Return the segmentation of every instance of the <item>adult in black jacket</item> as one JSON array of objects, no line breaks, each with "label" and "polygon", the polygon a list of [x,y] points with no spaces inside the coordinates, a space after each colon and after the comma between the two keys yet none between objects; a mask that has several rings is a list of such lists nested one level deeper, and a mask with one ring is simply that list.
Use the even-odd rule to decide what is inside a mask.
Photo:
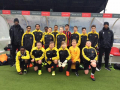
[{"label": "adult in black jacket", "polygon": [[12,51],[11,49],[12,63],[10,64],[14,65],[15,63],[15,59],[16,49],[20,50],[19,49],[21,45],[21,42],[22,36],[24,32],[23,28],[19,25],[19,21],[18,18],[15,18],[14,21],[14,25],[12,26],[11,27],[9,31],[9,34],[11,39]]},{"label": "adult in black jacket", "polygon": [[99,39],[98,43],[99,49],[99,53],[98,64],[96,70],[99,71],[100,71],[101,68],[102,58],[103,53],[105,52],[105,69],[109,70],[110,71],[111,71],[109,67],[108,68],[109,56],[111,49],[111,48],[113,45],[114,38],[114,34],[113,34],[112,30],[109,29],[109,23],[108,22],[104,22],[104,26],[102,30],[100,31],[99,32]]}]

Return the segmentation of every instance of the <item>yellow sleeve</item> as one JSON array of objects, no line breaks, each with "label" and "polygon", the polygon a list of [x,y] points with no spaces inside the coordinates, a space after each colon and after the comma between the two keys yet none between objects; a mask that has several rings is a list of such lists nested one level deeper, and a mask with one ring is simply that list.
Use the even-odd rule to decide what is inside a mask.
[{"label": "yellow sleeve", "polygon": [[65,41],[67,44],[67,38],[65,34],[64,34],[66,39]]},{"label": "yellow sleeve", "polygon": [[77,45],[78,47],[80,45],[81,41],[81,36],[78,32],[79,38]]},{"label": "yellow sleeve", "polygon": [[22,35],[21,46],[23,46],[23,41],[25,33]]},{"label": "yellow sleeve", "polygon": [[45,60],[47,63],[47,54],[46,56],[47,51],[46,49],[45,54]]},{"label": "yellow sleeve", "polygon": [[84,50],[86,48],[83,48],[82,51],[82,55],[84,58],[85,59],[89,61],[91,60],[85,55]]},{"label": "yellow sleeve", "polygon": [[34,50],[34,48],[33,48],[30,53],[31,58],[34,59],[35,58],[33,54],[32,54]]},{"label": "yellow sleeve", "polygon": [[42,49],[43,53],[39,60],[42,60],[45,56],[45,49],[44,48]]},{"label": "yellow sleeve", "polygon": [[96,53],[96,56],[94,60],[96,60],[97,62],[98,58],[98,57],[96,49],[94,49]]},{"label": "yellow sleeve", "polygon": [[55,49],[57,52],[57,56],[56,57],[52,57],[52,60],[58,60],[59,58],[59,53],[57,49]]},{"label": "yellow sleeve", "polygon": [[54,42],[55,42],[55,38],[53,34],[52,34]]},{"label": "yellow sleeve", "polygon": [[32,34],[33,36],[33,43],[32,48],[36,47],[35,46],[35,42],[36,43],[34,34]]},{"label": "yellow sleeve", "polygon": [[43,44],[45,45],[45,35],[44,33],[42,40],[43,40]]},{"label": "yellow sleeve", "polygon": [[78,47],[77,52],[77,57],[76,55],[75,60],[78,60],[80,57],[80,49]]},{"label": "yellow sleeve", "polygon": [[56,36],[55,46],[57,49],[57,39],[58,33]]},{"label": "yellow sleeve", "polygon": [[66,60],[70,60],[71,59],[71,55],[68,49],[67,50],[67,51],[69,55],[66,59]]},{"label": "yellow sleeve", "polygon": [[26,56],[22,56],[21,59],[26,59],[26,60],[30,59],[29,51],[26,50]]},{"label": "yellow sleeve", "polygon": [[42,31],[42,37],[40,41],[41,43],[43,40],[43,35],[44,35]]},{"label": "yellow sleeve", "polygon": [[21,72],[20,66],[20,62],[18,58],[20,56],[20,52],[18,52],[16,56],[16,68],[17,72]]}]

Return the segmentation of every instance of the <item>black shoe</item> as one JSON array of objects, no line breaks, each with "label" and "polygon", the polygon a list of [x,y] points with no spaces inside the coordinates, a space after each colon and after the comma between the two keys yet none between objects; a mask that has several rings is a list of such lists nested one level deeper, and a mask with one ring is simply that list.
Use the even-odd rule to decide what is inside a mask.
[{"label": "black shoe", "polygon": [[75,75],[78,76],[79,76],[78,72],[75,72]]},{"label": "black shoe", "polygon": [[108,67],[105,67],[106,70],[110,71],[112,70]]}]

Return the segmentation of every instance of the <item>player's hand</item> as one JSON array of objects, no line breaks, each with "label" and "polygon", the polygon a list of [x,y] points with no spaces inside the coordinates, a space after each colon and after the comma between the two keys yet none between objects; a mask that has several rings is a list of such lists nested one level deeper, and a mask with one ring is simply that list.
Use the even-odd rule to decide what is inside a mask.
[{"label": "player's hand", "polygon": [[19,55],[18,59],[20,60],[21,58]]},{"label": "player's hand", "polygon": [[24,73],[20,72],[19,71],[19,75],[22,75]]},{"label": "player's hand", "polygon": [[31,62],[34,62],[34,59],[32,59]]},{"label": "player's hand", "polygon": [[96,62],[96,60],[92,60],[89,62]]}]

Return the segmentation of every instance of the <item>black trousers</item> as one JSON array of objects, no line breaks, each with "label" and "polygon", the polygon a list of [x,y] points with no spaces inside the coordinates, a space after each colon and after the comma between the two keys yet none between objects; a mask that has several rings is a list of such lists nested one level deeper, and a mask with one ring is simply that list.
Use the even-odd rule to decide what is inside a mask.
[{"label": "black trousers", "polygon": [[20,50],[18,49],[20,49],[20,45],[12,45],[12,50],[10,52],[12,58],[11,61],[12,59],[11,64],[13,64],[15,63],[16,49]]},{"label": "black trousers", "polygon": [[24,61],[20,61],[20,69],[21,67],[24,72],[24,69],[27,69],[27,63],[23,60]]},{"label": "black trousers", "polygon": [[100,67],[101,69],[102,58],[104,52],[105,54],[105,67],[108,67],[109,60],[109,56],[111,49],[112,48],[99,48],[99,52],[98,61],[97,67]]}]

